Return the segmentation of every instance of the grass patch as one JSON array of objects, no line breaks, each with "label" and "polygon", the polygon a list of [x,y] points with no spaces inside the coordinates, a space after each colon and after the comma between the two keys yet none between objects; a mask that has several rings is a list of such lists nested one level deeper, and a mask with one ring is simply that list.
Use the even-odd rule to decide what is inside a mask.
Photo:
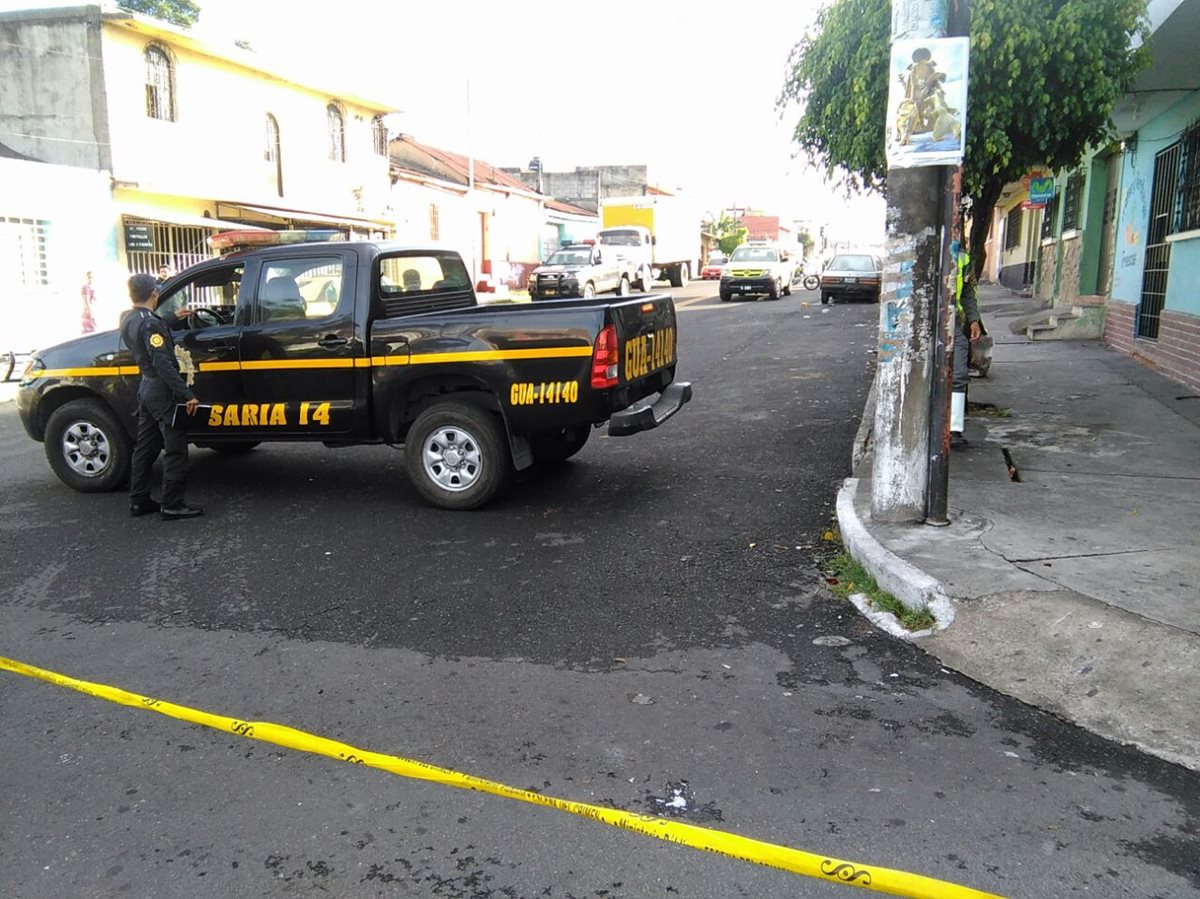
[{"label": "grass patch", "polygon": [[967,414],[975,416],[981,416],[1006,419],[1012,417],[1012,413],[1011,409],[1004,407],[999,407],[992,403],[982,403],[968,402],[967,407]]},{"label": "grass patch", "polygon": [[928,610],[913,611],[893,596],[880,588],[873,577],[844,550],[830,559],[827,564],[826,573],[827,584],[834,594],[844,599],[855,593],[865,594],[873,608],[893,614],[907,630],[916,631],[932,628],[936,619]]}]

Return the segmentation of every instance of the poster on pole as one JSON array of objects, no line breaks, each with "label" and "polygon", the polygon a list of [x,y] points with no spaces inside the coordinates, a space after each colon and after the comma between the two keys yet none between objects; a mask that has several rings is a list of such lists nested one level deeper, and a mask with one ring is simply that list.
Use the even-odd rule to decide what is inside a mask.
[{"label": "poster on pole", "polygon": [[889,68],[890,80],[887,115],[886,156],[889,169],[962,164],[965,150],[969,49],[969,37],[948,38],[898,40],[893,43]]}]

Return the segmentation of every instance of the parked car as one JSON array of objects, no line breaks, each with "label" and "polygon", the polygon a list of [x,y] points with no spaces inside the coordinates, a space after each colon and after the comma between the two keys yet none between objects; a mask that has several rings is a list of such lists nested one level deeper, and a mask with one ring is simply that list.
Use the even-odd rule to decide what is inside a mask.
[{"label": "parked car", "polygon": [[864,254],[839,254],[832,258],[820,276],[821,303],[826,304],[836,299],[865,299],[877,303],[880,298],[882,278],[882,261],[880,257]]},{"label": "parked car", "polygon": [[719,253],[715,253],[710,256],[708,262],[701,268],[701,280],[719,280],[724,269],[728,261],[724,255]]},{"label": "parked car", "polygon": [[788,259],[787,254],[775,247],[762,245],[744,245],[735,249],[720,278],[720,300],[727,302],[735,295],[764,295],[773,300],[791,293],[794,264]]}]

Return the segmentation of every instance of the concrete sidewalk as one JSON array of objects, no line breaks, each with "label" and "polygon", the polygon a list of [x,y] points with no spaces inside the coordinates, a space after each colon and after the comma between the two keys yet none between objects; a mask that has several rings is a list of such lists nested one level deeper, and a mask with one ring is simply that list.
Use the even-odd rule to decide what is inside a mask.
[{"label": "concrete sidewalk", "polygon": [[1009,333],[1008,322],[1039,307],[1000,287],[985,287],[980,291],[984,321],[997,344],[988,378],[971,380],[967,447],[951,457],[950,527],[872,522],[869,454],[839,495],[839,520],[848,550],[888,589],[908,605],[932,605],[946,627],[919,642],[946,665],[994,688],[1059,715],[1101,735],[1200,771],[1200,446],[1200,398],[1098,342],[1032,341]]}]

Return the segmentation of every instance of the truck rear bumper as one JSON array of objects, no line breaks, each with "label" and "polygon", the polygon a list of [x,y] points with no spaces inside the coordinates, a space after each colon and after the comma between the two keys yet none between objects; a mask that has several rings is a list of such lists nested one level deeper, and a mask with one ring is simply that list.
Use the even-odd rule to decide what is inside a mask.
[{"label": "truck rear bumper", "polygon": [[692,397],[692,386],[690,382],[676,382],[667,386],[653,403],[647,398],[636,403],[632,406],[611,416],[608,430],[609,436],[626,436],[652,429],[660,425],[681,409]]}]

